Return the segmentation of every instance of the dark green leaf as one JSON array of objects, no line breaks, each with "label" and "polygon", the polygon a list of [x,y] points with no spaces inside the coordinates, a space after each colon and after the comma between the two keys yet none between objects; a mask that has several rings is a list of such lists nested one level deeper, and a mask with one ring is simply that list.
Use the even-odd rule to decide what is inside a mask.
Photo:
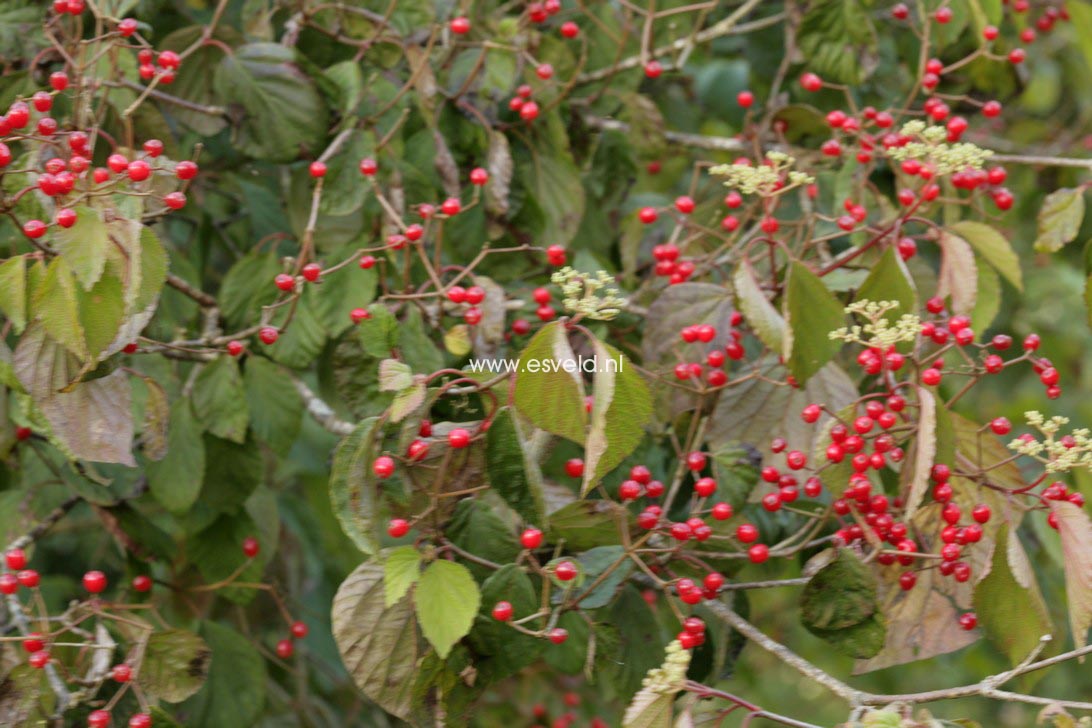
[{"label": "dark green leaf", "polygon": [[[584,443],[587,414],[585,409],[583,384],[580,374],[576,372],[576,359],[568,340],[564,327],[557,322],[546,325],[534,336],[520,355],[514,391],[514,404],[535,426],[578,443]],[[569,362],[573,371],[564,370]]]},{"label": "dark green leaf", "polygon": [[811,578],[801,593],[801,611],[803,623],[808,629],[833,630],[845,629],[861,623],[873,615],[877,611],[876,582],[871,572],[850,550],[842,548],[838,551],[833,561],[822,568]]},{"label": "dark green leaf", "polygon": [[856,293],[856,300],[885,301],[895,301],[899,303],[899,307],[887,313],[888,320],[893,322],[905,314],[915,314],[917,310],[917,292],[905,264],[893,246],[887,249],[872,269]]},{"label": "dark green leaf", "polygon": [[536,612],[539,607],[539,598],[530,578],[515,564],[507,564],[487,578],[482,585],[481,609],[469,637],[470,643],[476,652],[487,657],[477,663],[481,678],[490,683],[513,674],[538,659],[548,643],[541,639],[519,633],[492,618],[491,611],[498,601],[507,601],[513,605],[513,619],[517,620]]},{"label": "dark green leaf", "polygon": [[202,369],[196,377],[193,393],[193,407],[198,420],[207,431],[219,437],[241,444],[246,438],[247,427],[250,419],[246,395],[237,360],[233,357],[221,356]]},{"label": "dark green leaf", "polygon": [[627,528],[628,514],[624,508],[613,502],[601,500],[582,500],[572,502],[549,515],[549,535],[551,541],[565,540],[566,546],[570,549],[578,551],[590,549],[598,546],[616,544],[619,538],[620,528]]},{"label": "dark green leaf", "polygon": [[183,701],[198,691],[204,683],[208,675],[211,653],[207,643],[196,634],[180,628],[155,632],[149,637],[141,663],[139,675],[142,689],[149,694],[167,702],[175,703]]},{"label": "dark green leaf", "polygon": [[813,273],[802,263],[794,261],[789,269],[785,302],[785,318],[789,326],[786,349],[788,369],[800,384],[804,383],[823,367],[841,348],[842,342],[830,339],[829,333],[843,326],[845,318],[842,305],[825,286],[820,278]]},{"label": "dark green leaf", "polygon": [[209,621],[201,622],[200,634],[207,644],[212,656],[208,671],[208,678],[203,688],[182,706],[186,725],[224,726],[233,725],[243,726],[254,724],[265,706],[267,678],[265,661],[250,639],[234,629]]},{"label": "dark green leaf", "polygon": [[256,356],[247,358],[243,379],[252,429],[256,436],[271,446],[277,452],[287,452],[295,439],[300,427],[303,411],[303,402],[289,374],[269,360]]},{"label": "dark green leaf", "polygon": [[371,468],[376,452],[375,440],[382,433],[377,418],[370,418],[360,423],[352,433],[344,438],[335,450],[331,470],[329,487],[333,511],[345,532],[362,552],[373,555],[378,548],[374,509],[374,477]]},{"label": "dark green leaf", "polygon": [[498,410],[487,433],[486,442],[486,468],[492,488],[529,524],[542,524],[546,522],[541,476],[538,463],[527,455],[515,416],[511,408],[506,407]]},{"label": "dark green leaf", "polygon": [[69,228],[58,227],[53,230],[51,237],[54,246],[61,255],[84,289],[90,289],[100,278],[105,268],[110,241],[107,228],[99,211],[85,206],[80,206],[75,209],[77,216],[77,222]]},{"label": "dark green leaf", "polygon": [[853,85],[858,84],[870,75],[878,63],[877,37],[868,8],[861,0],[820,0],[809,4],[797,32],[798,43],[806,61],[808,69],[831,81]]},{"label": "dark green leaf", "polygon": [[205,469],[205,447],[200,426],[193,415],[189,399],[178,399],[171,407],[166,454],[163,459],[148,464],[146,469],[151,493],[166,509],[174,513],[185,513],[196,500],[201,491],[202,479]]}]

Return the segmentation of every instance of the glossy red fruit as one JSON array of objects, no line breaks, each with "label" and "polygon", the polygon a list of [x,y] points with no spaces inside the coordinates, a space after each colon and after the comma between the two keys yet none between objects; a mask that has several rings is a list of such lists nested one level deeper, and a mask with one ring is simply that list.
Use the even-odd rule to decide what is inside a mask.
[{"label": "glossy red fruit", "polygon": [[178,210],[183,208],[188,200],[182,192],[175,191],[164,196],[163,200],[165,205],[172,210]]},{"label": "glossy red fruit", "polygon": [[104,710],[96,710],[89,713],[87,724],[88,728],[108,728],[110,724],[110,714]]},{"label": "glossy red fruit", "polygon": [[451,32],[460,35],[468,33],[471,28],[471,24],[468,18],[460,16],[452,19],[449,25]]},{"label": "glossy red fruit", "polygon": [[132,678],[132,668],[126,664],[121,664],[114,666],[111,672],[111,676],[114,681],[120,683],[124,683],[129,682]]},{"label": "glossy red fruit", "polygon": [[509,621],[513,615],[513,608],[512,604],[506,601],[500,601],[492,608],[492,615],[495,620],[505,622]]},{"label": "glossy red fruit", "polygon": [[800,77],[800,83],[801,87],[808,91],[813,92],[819,91],[822,87],[822,81],[818,75],[809,72],[804,74]]},{"label": "glossy red fruit", "polygon": [[469,445],[471,437],[469,432],[462,428],[455,428],[448,433],[448,444],[453,448],[459,449],[467,447]]},{"label": "glossy red fruit", "polygon": [[265,345],[271,345],[277,341],[279,337],[279,333],[277,329],[273,327],[262,327],[259,332],[259,338]]},{"label": "glossy red fruit", "polygon": [[50,661],[50,656],[49,652],[43,650],[31,654],[27,662],[33,667],[37,669],[43,669]]},{"label": "glossy red fruit", "polygon": [[136,20],[132,18],[127,18],[120,21],[117,27],[120,34],[124,37],[129,37],[133,35],[138,28],[138,24]]},{"label": "glossy red fruit", "polygon": [[310,282],[314,282],[318,280],[321,275],[322,270],[321,266],[315,263],[311,263],[306,265],[302,268],[301,273],[304,279]]},{"label": "glossy red fruit", "polygon": [[136,160],[128,164],[127,169],[128,177],[135,182],[145,181],[151,174],[151,168],[148,163],[142,160]]},{"label": "glossy red fruit", "polygon": [[579,26],[574,22],[570,21],[563,23],[560,29],[561,34],[566,38],[571,39],[577,37],[580,32]]},{"label": "glossy red fruit", "polygon": [[363,158],[359,164],[359,171],[365,176],[374,176],[377,172],[378,168],[377,163],[374,159],[368,158]]},{"label": "glossy red fruit", "polygon": [[25,569],[18,572],[16,576],[18,583],[25,588],[35,588],[39,586],[40,582],[40,574],[35,570],[29,570]]},{"label": "glossy red fruit", "polygon": [[977,625],[977,615],[973,612],[967,612],[959,616],[959,623],[962,629],[969,631],[974,629]]},{"label": "glossy red fruit", "polygon": [[295,285],[295,281],[294,277],[288,274],[282,274],[277,275],[274,280],[274,282],[277,288],[283,291],[291,291]]},{"label": "glossy red fruit", "polygon": [[527,528],[522,533],[520,537],[521,544],[524,548],[533,550],[541,546],[543,539],[543,533],[539,529],[531,528]]},{"label": "glossy red fruit", "polygon": [[27,558],[24,550],[17,548],[6,551],[5,560],[8,569],[15,571],[25,568],[27,562]]},{"label": "glossy red fruit", "polygon": [[703,470],[706,466],[707,462],[707,458],[704,453],[695,451],[688,454],[686,461],[687,466],[690,470],[695,472]]},{"label": "glossy red fruit", "polygon": [[404,536],[410,531],[410,523],[404,519],[398,518],[389,520],[387,531],[388,535],[394,538],[400,538]]},{"label": "glossy red fruit", "polygon": [[183,180],[189,180],[194,178],[198,172],[198,167],[193,161],[180,161],[175,168],[175,174],[178,179]]},{"label": "glossy red fruit", "polygon": [[45,643],[41,633],[33,632],[26,636],[22,643],[23,649],[28,653],[32,653],[40,651],[44,649]]},{"label": "glossy red fruit", "polygon": [[26,237],[33,239],[41,238],[47,231],[47,227],[45,223],[39,220],[30,220],[23,225],[23,232]]},{"label": "glossy red fruit", "polygon": [[129,728],[150,728],[153,724],[151,716],[145,713],[139,713],[132,716],[129,721]]},{"label": "glossy red fruit", "polygon": [[769,559],[769,548],[764,544],[756,544],[751,546],[748,552],[748,557],[751,562],[757,564],[763,563]]},{"label": "glossy red fruit", "polygon": [[247,536],[242,543],[242,550],[245,556],[249,558],[253,558],[257,556],[260,550],[260,543],[254,536]]},{"label": "glossy red fruit", "polygon": [[107,583],[107,579],[103,572],[97,570],[93,570],[86,573],[83,577],[83,585],[86,591],[92,594],[98,594],[105,590]]},{"label": "glossy red fruit", "polygon": [[576,566],[570,561],[562,561],[554,566],[554,573],[557,579],[561,581],[570,581],[576,577],[578,572]]},{"label": "glossy red fruit", "polygon": [[758,528],[749,523],[739,524],[736,530],[736,538],[743,543],[753,543],[759,536]]},{"label": "glossy red fruit", "polygon": [[241,341],[234,340],[227,342],[226,350],[229,355],[235,357],[239,356],[244,350],[244,346]]},{"label": "glossy red fruit", "polygon": [[148,575],[138,575],[132,579],[132,586],[134,590],[141,593],[145,593],[151,590],[153,586],[153,581]]},{"label": "glossy red fruit", "polygon": [[548,638],[554,645],[559,645],[565,642],[568,637],[568,631],[562,628],[552,628],[548,634]]},{"label": "glossy red fruit", "polygon": [[306,637],[309,632],[307,624],[301,621],[294,621],[290,627],[290,631],[294,639],[302,639]]}]

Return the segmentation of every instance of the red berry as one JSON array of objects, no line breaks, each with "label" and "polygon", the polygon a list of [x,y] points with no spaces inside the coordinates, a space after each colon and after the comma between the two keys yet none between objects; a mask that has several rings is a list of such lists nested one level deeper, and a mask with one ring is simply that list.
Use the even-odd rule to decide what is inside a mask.
[{"label": "red berry", "polygon": [[946,6],[936,9],[934,17],[938,23],[945,24],[949,23],[952,19],[953,15],[951,8]]},{"label": "red berry", "polygon": [[663,73],[663,66],[658,60],[651,60],[645,65],[644,72],[647,78],[653,79],[657,78]]},{"label": "red berry", "polygon": [[571,39],[576,37],[579,35],[580,29],[576,23],[569,21],[562,24],[560,29],[561,34],[566,38]]},{"label": "red berry", "polygon": [[150,715],[145,713],[139,713],[132,716],[129,721],[129,728],[151,728],[153,723]]},{"label": "red berry", "polygon": [[138,575],[132,579],[132,586],[135,591],[142,593],[150,591],[153,585],[152,579],[146,575]]},{"label": "red berry", "polygon": [[313,161],[309,167],[309,173],[312,178],[321,178],[325,176],[327,171],[327,167],[326,164],[320,161]]},{"label": "red berry", "polygon": [[33,667],[37,669],[43,669],[50,661],[50,656],[49,652],[43,650],[31,654],[27,662]]},{"label": "red berry", "polygon": [[1008,55],[1008,59],[1011,64],[1016,65],[1021,64],[1026,58],[1026,51],[1021,48],[1014,48]]},{"label": "red berry", "polygon": [[25,568],[27,562],[27,558],[24,550],[16,548],[6,552],[5,556],[5,560],[8,568],[15,571]]},{"label": "red berry", "polygon": [[282,659],[288,659],[294,654],[294,645],[290,639],[282,639],[276,644],[275,649],[276,654]]},{"label": "red berry", "polygon": [[768,560],[769,556],[769,548],[764,544],[756,544],[751,546],[748,552],[749,559],[752,563],[759,564]]},{"label": "red berry", "polygon": [[804,73],[800,79],[800,84],[806,91],[815,92],[820,90],[822,86],[822,81],[819,76],[813,73]]},{"label": "red berry", "polygon": [[752,92],[747,90],[745,90],[738,93],[736,98],[739,106],[743,108],[750,108],[754,102],[754,96]]},{"label": "red berry", "polygon": [[151,169],[147,162],[140,160],[136,160],[128,164],[127,169],[128,175],[131,180],[138,182],[146,180],[151,175]]},{"label": "red berry", "polygon": [[119,22],[118,27],[117,25],[118,30],[123,37],[129,37],[133,35],[137,29],[138,25],[136,20],[132,18],[126,18]]},{"label": "red berry", "polygon": [[302,268],[301,273],[304,279],[310,282],[316,282],[320,276],[322,271],[321,266],[315,263],[311,263],[306,265]]},{"label": "red berry", "polygon": [[758,528],[749,523],[739,524],[736,530],[736,536],[742,543],[753,543],[759,536]]},{"label": "red berry", "polygon": [[461,35],[469,32],[471,28],[471,24],[468,18],[460,16],[452,19],[449,25],[451,32]]},{"label": "red berry", "polygon": [[176,191],[166,194],[163,200],[165,205],[172,210],[177,210],[181,209],[185,206],[187,199],[184,193]]},{"label": "red berry", "polygon": [[959,618],[959,623],[962,629],[969,631],[974,629],[977,625],[977,618],[975,612],[968,612],[963,614]]},{"label": "red berry", "polygon": [[259,338],[264,344],[271,345],[277,341],[279,337],[279,332],[275,327],[262,327],[259,332]]},{"label": "red berry", "polygon": [[563,561],[554,566],[554,573],[557,579],[561,581],[570,581],[576,577],[578,572],[576,566],[570,561]]},{"label": "red berry", "polygon": [[368,158],[363,158],[359,164],[360,173],[366,176],[374,176],[377,172],[378,168],[377,163],[374,159]]},{"label": "red berry", "polygon": [[389,521],[387,531],[389,536],[393,538],[400,538],[406,535],[410,529],[410,523],[404,519],[398,518],[394,518]]},{"label": "red berry", "polygon": [[258,554],[260,550],[260,543],[254,536],[247,536],[242,543],[242,551],[247,558],[255,558]]},{"label": "red berry", "polygon": [[35,239],[40,238],[47,232],[47,227],[45,223],[39,220],[30,220],[23,225],[23,232],[28,238]]},{"label": "red berry", "polygon": [[520,542],[525,549],[537,549],[543,543],[543,532],[534,528],[528,528],[523,531],[520,537]]},{"label": "red berry", "polygon": [[467,447],[469,445],[471,437],[469,432],[462,428],[455,428],[448,433],[448,444],[453,448],[459,449]]},{"label": "red berry", "polygon": [[283,291],[291,291],[295,285],[295,281],[294,277],[288,274],[282,274],[277,275],[274,280],[276,287]]},{"label": "red berry", "polygon": [[40,574],[35,570],[27,570],[25,569],[18,572],[16,576],[18,583],[25,588],[35,588],[39,586],[40,582]]},{"label": "red berry", "polygon": [[93,570],[86,573],[83,578],[83,585],[86,591],[93,594],[101,593],[107,587],[107,580],[105,575],[101,571]]},{"label": "red berry", "polygon": [[480,167],[472,170],[470,174],[470,183],[476,186],[483,186],[488,182],[489,176],[488,171]]},{"label": "red berry", "polygon": [[189,180],[195,177],[198,172],[198,167],[193,161],[180,161],[175,168],[175,174],[178,179],[185,180]]},{"label": "red berry", "polygon": [[559,645],[565,642],[568,637],[568,631],[562,628],[552,628],[548,634],[548,638],[554,645]]},{"label": "red berry", "polygon": [[681,196],[676,198],[675,203],[676,209],[683,214],[689,214],[694,211],[695,205],[694,200],[687,196]]},{"label": "red berry", "polygon": [[132,670],[130,666],[126,664],[118,664],[112,669],[111,676],[114,681],[121,683],[125,683],[130,681],[132,677]]},{"label": "red berry", "polygon": [[505,622],[510,620],[513,615],[513,609],[512,604],[506,601],[500,601],[492,608],[492,615],[495,620]]}]

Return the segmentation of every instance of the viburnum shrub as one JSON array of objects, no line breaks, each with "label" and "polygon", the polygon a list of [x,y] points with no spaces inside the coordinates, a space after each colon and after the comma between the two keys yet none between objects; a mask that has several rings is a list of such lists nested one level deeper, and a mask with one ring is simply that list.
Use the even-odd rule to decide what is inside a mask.
[{"label": "viburnum shrub", "polygon": [[1081,235],[1087,179],[1090,2],[1044,0],[569,3],[426,2],[0,0],[0,331],[0,529],[4,533],[1,714],[5,726],[61,726],[442,725],[750,725],[941,726],[928,710],[998,725],[1075,725],[1092,686],[1076,659],[1092,653],[1092,527],[1085,506],[1092,449],[1079,367],[1090,341],[1079,296],[1089,258],[1062,250]]}]

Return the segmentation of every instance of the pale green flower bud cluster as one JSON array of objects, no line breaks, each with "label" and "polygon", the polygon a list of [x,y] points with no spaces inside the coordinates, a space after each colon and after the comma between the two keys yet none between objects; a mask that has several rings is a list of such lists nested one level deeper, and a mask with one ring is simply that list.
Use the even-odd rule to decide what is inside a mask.
[{"label": "pale green flower bud cluster", "polygon": [[672,694],[682,689],[691,657],[690,652],[682,647],[678,640],[674,640],[666,646],[665,661],[661,667],[650,669],[642,683],[644,689],[663,694]]},{"label": "pale green flower bud cluster", "polygon": [[920,318],[913,314],[903,314],[893,325],[885,315],[889,312],[898,308],[900,304],[895,301],[872,301],[863,299],[846,306],[845,313],[852,315],[859,315],[868,320],[863,326],[855,325],[838,329],[829,333],[829,339],[861,344],[865,346],[886,349],[902,342],[914,341],[922,328]]},{"label": "pale green flower bud cluster", "polygon": [[1046,471],[1052,473],[1067,472],[1077,468],[1086,468],[1092,470],[1092,431],[1086,428],[1075,429],[1066,435],[1059,437],[1060,429],[1069,423],[1069,419],[1061,416],[1055,416],[1048,419],[1038,411],[1029,411],[1024,414],[1028,424],[1041,433],[1042,439],[1018,438],[1009,443],[1008,448],[1019,454],[1035,458],[1044,464]]},{"label": "pale green flower bud cluster", "polygon": [[552,273],[551,281],[561,287],[563,295],[563,306],[570,312],[595,320],[609,320],[615,318],[627,304],[627,299],[621,297],[613,276],[602,270],[594,274],[582,273],[568,266]]},{"label": "pale green flower bud cluster", "polygon": [[[796,159],[782,152],[772,151],[766,153],[767,164],[752,165],[748,164],[728,164],[715,166],[709,170],[713,174],[725,177],[724,186],[737,189],[744,194],[760,194],[766,196],[782,193],[790,188],[813,183],[815,178],[807,174],[792,169]],[[788,183],[779,190],[778,185],[784,176]]]},{"label": "pale green flower bud cluster", "polygon": [[890,148],[887,153],[890,158],[900,162],[910,159],[914,159],[930,166],[938,177],[969,169],[981,169],[989,158],[993,155],[992,151],[967,142],[950,143],[946,142],[948,133],[944,126],[927,126],[922,120],[915,120],[904,124],[900,134],[916,139],[904,146]]}]

